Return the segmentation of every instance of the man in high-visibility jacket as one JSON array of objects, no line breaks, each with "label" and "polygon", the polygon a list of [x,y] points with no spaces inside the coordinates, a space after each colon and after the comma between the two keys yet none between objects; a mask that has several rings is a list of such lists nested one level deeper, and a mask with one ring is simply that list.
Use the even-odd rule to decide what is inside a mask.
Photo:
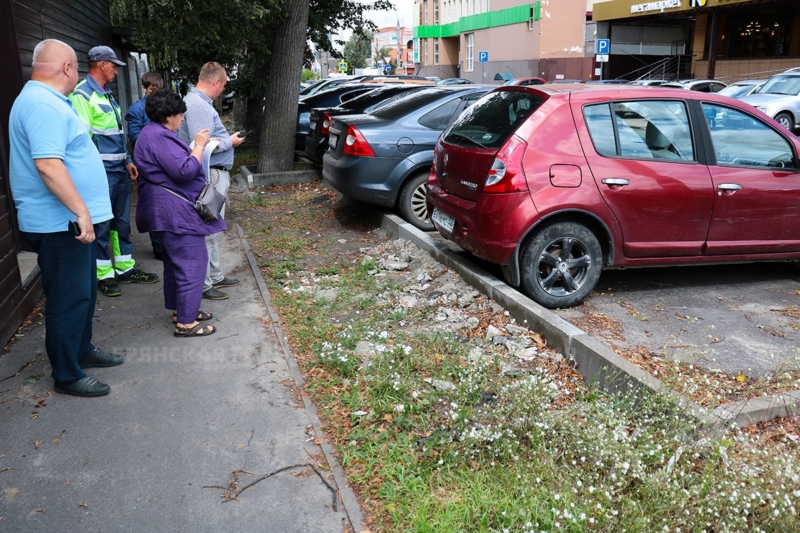
[{"label": "man in high-visibility jacket", "polygon": [[[118,283],[154,283],[158,281],[158,276],[135,267],[132,251],[130,216],[130,180],[137,180],[138,172],[128,152],[120,108],[108,86],[117,76],[117,66],[125,66],[124,62],[118,60],[113,50],[106,46],[96,46],[89,51],[89,73],[84,81],[78,84],[69,98],[81,121],[86,125],[105,167],[113,215],[113,219],[97,225],[96,236],[98,289],[105,295],[111,297],[122,295]],[[113,260],[108,248],[110,243],[113,251]]]}]

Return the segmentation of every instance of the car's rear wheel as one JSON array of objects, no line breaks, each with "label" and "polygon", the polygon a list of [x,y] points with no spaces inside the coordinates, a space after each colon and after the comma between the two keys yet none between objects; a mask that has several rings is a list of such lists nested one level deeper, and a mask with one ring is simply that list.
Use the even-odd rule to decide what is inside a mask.
[{"label": "car's rear wheel", "polygon": [[410,178],[401,191],[399,202],[399,209],[404,219],[416,227],[424,231],[432,231],[434,227],[430,219],[426,203],[426,184],[429,172],[420,172]]},{"label": "car's rear wheel", "polygon": [[788,113],[782,112],[775,116],[775,120],[782,126],[787,129],[791,131],[794,126],[794,122],[791,115]]},{"label": "car's rear wheel", "polygon": [[602,249],[595,235],[587,228],[581,224],[569,222],[560,222],[542,228],[532,236],[522,251],[521,260],[521,282],[523,287],[533,300],[547,308],[564,308],[576,305],[582,301],[596,285],[602,269]]}]

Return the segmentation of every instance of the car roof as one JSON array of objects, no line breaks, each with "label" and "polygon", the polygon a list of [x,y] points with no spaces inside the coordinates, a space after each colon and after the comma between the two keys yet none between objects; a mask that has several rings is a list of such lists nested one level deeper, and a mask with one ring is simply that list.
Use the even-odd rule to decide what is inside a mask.
[{"label": "car roof", "polygon": [[727,104],[731,103],[731,98],[711,93],[688,91],[684,89],[656,86],[620,85],[587,84],[547,84],[534,86],[502,86],[495,89],[497,91],[522,91],[543,93],[550,97],[569,98],[573,101],[583,103],[622,100],[634,98],[701,99],[705,101],[716,101]]}]

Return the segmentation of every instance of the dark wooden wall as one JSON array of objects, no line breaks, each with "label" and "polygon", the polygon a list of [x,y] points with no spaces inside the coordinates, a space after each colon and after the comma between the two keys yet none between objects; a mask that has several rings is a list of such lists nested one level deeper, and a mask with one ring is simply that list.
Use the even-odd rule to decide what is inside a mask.
[{"label": "dark wooden wall", "polygon": [[33,49],[43,39],[55,37],[76,49],[82,75],[88,70],[87,55],[89,49],[100,44],[113,45],[108,0],[0,0],[0,63],[3,67],[3,81],[0,85],[0,346],[4,346],[42,295],[41,284],[37,276],[23,287],[16,254],[25,246],[17,228],[14,208],[8,185],[8,119],[13,102],[25,83],[30,78]]}]

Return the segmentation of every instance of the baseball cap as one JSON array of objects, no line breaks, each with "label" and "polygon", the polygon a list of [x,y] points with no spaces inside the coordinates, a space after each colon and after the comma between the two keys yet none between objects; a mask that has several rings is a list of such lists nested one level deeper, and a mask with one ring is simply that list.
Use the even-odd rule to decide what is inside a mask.
[{"label": "baseball cap", "polygon": [[124,66],[127,64],[117,59],[118,58],[114,52],[109,46],[96,46],[89,50],[88,57],[89,62],[109,61],[119,66]]}]

